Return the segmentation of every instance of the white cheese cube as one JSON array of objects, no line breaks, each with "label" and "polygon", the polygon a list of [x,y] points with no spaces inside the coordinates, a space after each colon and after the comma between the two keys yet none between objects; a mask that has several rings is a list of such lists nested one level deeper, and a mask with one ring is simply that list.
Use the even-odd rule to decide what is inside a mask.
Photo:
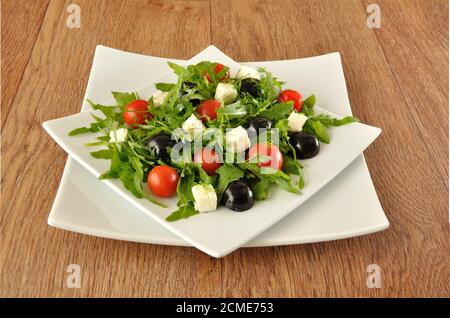
[{"label": "white cheese cube", "polygon": [[184,130],[190,134],[188,135],[192,138],[198,136],[202,133],[204,126],[201,120],[197,118],[194,114],[190,114],[192,115],[182,124],[183,131]]},{"label": "white cheese cube", "polygon": [[236,99],[238,93],[237,92],[236,88],[230,83],[219,83],[217,86],[215,94],[215,99],[220,101],[224,103],[224,104],[228,104],[232,102]]},{"label": "white cheese cube", "polygon": [[217,196],[215,191],[212,185],[196,185],[192,187],[192,192],[194,199],[194,208],[201,213],[206,212],[215,211],[217,207]]},{"label": "white cheese cube", "polygon": [[257,69],[250,67],[246,66],[242,66],[236,76],[238,79],[251,78],[259,80],[261,80],[261,76]]},{"label": "white cheese cube", "polygon": [[154,104],[156,106],[161,106],[163,103],[165,99],[169,93],[167,92],[163,92],[158,90],[157,92],[156,92],[152,95]]},{"label": "white cheese cube", "polygon": [[113,142],[118,143],[123,142],[126,140],[128,131],[127,130],[126,128],[121,128],[119,129],[110,131],[110,141],[108,142]]},{"label": "white cheese cube", "polygon": [[304,125],[308,118],[308,117],[301,113],[296,113],[298,112],[293,111],[288,118],[288,123],[289,131],[293,132],[297,132],[301,131]]},{"label": "white cheese cube", "polygon": [[246,130],[241,126],[232,129],[226,132],[225,137],[226,142],[227,150],[228,151],[235,153],[239,153],[243,151],[244,151],[250,147],[250,140]]}]

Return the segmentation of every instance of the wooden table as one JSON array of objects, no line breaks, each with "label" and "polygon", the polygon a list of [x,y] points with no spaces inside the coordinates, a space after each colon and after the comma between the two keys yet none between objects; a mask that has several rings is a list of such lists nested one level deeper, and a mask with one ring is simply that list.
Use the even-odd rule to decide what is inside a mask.
[{"label": "wooden table", "polygon": [[[336,296],[449,296],[448,134],[448,1],[420,1],[367,0],[255,1],[229,0],[194,1],[135,1],[75,0],[81,9],[81,29],[68,29],[66,7],[73,1],[50,1],[4,0],[2,4],[2,97],[1,118],[2,136],[0,252],[0,296],[86,296],[191,297],[258,296],[263,297]],[[95,46],[99,44],[138,53],[184,59],[190,57],[212,42],[236,60],[265,60],[297,58],[339,51],[342,56],[351,103],[355,114],[364,122],[382,127],[384,133],[365,153],[377,192],[392,226],[386,232],[333,242],[292,246],[241,249],[222,259],[214,259],[193,248],[148,245],[97,238],[51,228],[45,223],[60,180],[67,156],[41,128],[41,122],[78,112],[86,86]],[[367,265],[377,263],[382,269],[382,288],[372,290],[366,286]],[[368,29],[366,8],[373,1],[381,7],[381,29]],[[72,263],[81,265],[81,289],[68,289],[66,266]]]}]

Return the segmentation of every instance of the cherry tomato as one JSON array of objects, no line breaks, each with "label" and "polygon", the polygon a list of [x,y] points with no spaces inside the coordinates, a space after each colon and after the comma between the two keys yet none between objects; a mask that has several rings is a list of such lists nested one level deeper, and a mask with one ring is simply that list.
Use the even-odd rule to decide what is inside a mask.
[{"label": "cherry tomato", "polygon": [[151,114],[148,110],[148,102],[144,100],[136,100],[126,105],[123,116],[123,118],[126,124],[130,126],[134,126],[137,124],[145,124],[145,120],[153,118]]},{"label": "cherry tomato", "polygon": [[[217,63],[214,69],[214,72],[217,74],[221,72],[223,70],[224,66],[223,64]],[[229,70],[220,80],[221,81],[222,81],[229,78],[230,76]],[[204,75],[207,79],[210,84],[212,81],[212,80],[208,73],[206,72],[205,71]]]},{"label": "cherry tomato", "polygon": [[276,145],[268,144],[256,144],[249,149],[248,155],[249,159],[253,158],[259,155],[264,156],[268,156],[272,158],[265,161],[257,162],[258,166],[263,167],[268,167],[277,170],[281,170],[283,165],[283,154]]},{"label": "cherry tomato", "polygon": [[215,151],[214,149],[206,148],[202,148],[197,151],[194,155],[194,162],[199,163],[201,163],[202,167],[209,176],[213,176],[215,175],[215,171],[222,165],[222,161],[220,157]]},{"label": "cherry tomato", "polygon": [[147,179],[147,184],[152,193],[160,197],[170,197],[176,194],[177,187],[179,179],[179,175],[175,169],[171,167],[163,165],[161,165],[153,168],[149,173]]},{"label": "cherry tomato", "polygon": [[220,107],[221,103],[217,100],[212,99],[210,100],[206,100],[202,102],[198,107],[197,105],[196,111],[199,115],[203,122],[205,122],[209,120],[213,120],[217,118],[217,109]]},{"label": "cherry tomato", "polygon": [[300,111],[303,103],[302,96],[298,91],[290,89],[286,90],[283,90],[280,94],[278,99],[280,103],[281,102],[293,101],[294,103],[294,108],[298,111]]}]

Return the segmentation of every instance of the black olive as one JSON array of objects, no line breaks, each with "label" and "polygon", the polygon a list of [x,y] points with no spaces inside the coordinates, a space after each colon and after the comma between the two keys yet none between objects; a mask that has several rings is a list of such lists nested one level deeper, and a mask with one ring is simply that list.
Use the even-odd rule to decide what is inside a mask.
[{"label": "black olive", "polygon": [[201,100],[199,99],[190,99],[189,101],[192,105],[194,107],[198,106],[201,102]]},{"label": "black olive", "polygon": [[260,131],[260,130],[264,129],[266,130],[270,130],[272,126],[272,122],[268,119],[264,117],[259,116],[251,118],[248,122],[248,127],[247,132],[251,139],[259,135]]},{"label": "black olive", "polygon": [[148,142],[148,146],[154,153],[158,158],[165,159],[169,159],[170,157],[167,147],[172,147],[175,145],[175,141],[171,139],[171,135],[164,133],[159,133],[150,138]]},{"label": "black olive", "polygon": [[184,85],[189,88],[194,88],[196,85],[196,83],[188,81],[186,81],[185,80]]},{"label": "black olive", "polygon": [[251,208],[254,204],[255,199],[252,191],[246,183],[242,181],[235,181],[230,183],[228,187],[224,193],[221,201],[224,206],[229,209],[235,211],[239,212],[247,210]]},{"label": "black olive", "polygon": [[291,133],[289,141],[295,150],[297,159],[306,159],[311,158],[315,156],[319,153],[320,148],[320,144],[318,140],[314,135],[302,132]]},{"label": "black olive", "polygon": [[246,79],[242,79],[240,91],[241,95],[243,95],[243,93],[247,93],[254,97],[254,98],[258,98],[261,94],[261,92],[259,86],[260,81],[256,79],[250,78],[244,78]]}]

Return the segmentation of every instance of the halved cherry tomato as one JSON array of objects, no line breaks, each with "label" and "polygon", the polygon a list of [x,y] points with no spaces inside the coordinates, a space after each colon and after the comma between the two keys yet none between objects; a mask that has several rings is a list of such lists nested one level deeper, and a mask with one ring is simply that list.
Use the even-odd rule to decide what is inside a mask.
[{"label": "halved cherry tomato", "polygon": [[153,118],[151,114],[148,110],[148,102],[144,100],[136,100],[126,105],[123,115],[123,118],[126,124],[130,126],[134,126],[137,124],[145,124],[145,120]]},{"label": "halved cherry tomato", "polygon": [[215,175],[215,171],[222,165],[222,161],[220,157],[215,151],[214,149],[206,148],[202,148],[197,151],[194,155],[194,162],[199,163],[201,163],[202,167],[209,176],[213,176]]},{"label": "halved cherry tomato", "polygon": [[299,111],[301,110],[302,104],[303,103],[302,96],[298,91],[290,89],[287,90],[283,90],[280,94],[278,99],[280,103],[281,102],[293,101],[293,105],[296,110]]},{"label": "halved cherry tomato", "polygon": [[221,103],[217,100],[212,99],[210,100],[206,100],[202,102],[198,107],[197,105],[196,111],[199,115],[200,119],[204,122],[208,121],[209,120],[213,120],[217,118],[217,109],[220,107]]},{"label": "halved cherry tomato", "polygon": [[[223,70],[224,66],[223,64],[217,63],[214,69],[214,72],[217,74],[221,72]],[[222,81],[229,78],[230,76],[229,70],[228,72],[219,80]],[[207,79],[210,84],[212,81],[212,80],[208,73],[206,72],[205,71],[204,75]]]},{"label": "halved cherry tomato", "polygon": [[179,179],[179,175],[175,169],[171,167],[163,165],[161,165],[153,168],[149,173],[147,179],[147,184],[151,192],[160,197],[170,197],[176,194],[177,187]]},{"label": "halved cherry tomato", "polygon": [[283,155],[279,148],[275,145],[271,144],[256,144],[249,149],[248,158],[251,159],[257,156],[268,156],[272,158],[266,161],[258,160],[258,166],[263,167],[268,167],[277,170],[281,170],[283,165]]}]

